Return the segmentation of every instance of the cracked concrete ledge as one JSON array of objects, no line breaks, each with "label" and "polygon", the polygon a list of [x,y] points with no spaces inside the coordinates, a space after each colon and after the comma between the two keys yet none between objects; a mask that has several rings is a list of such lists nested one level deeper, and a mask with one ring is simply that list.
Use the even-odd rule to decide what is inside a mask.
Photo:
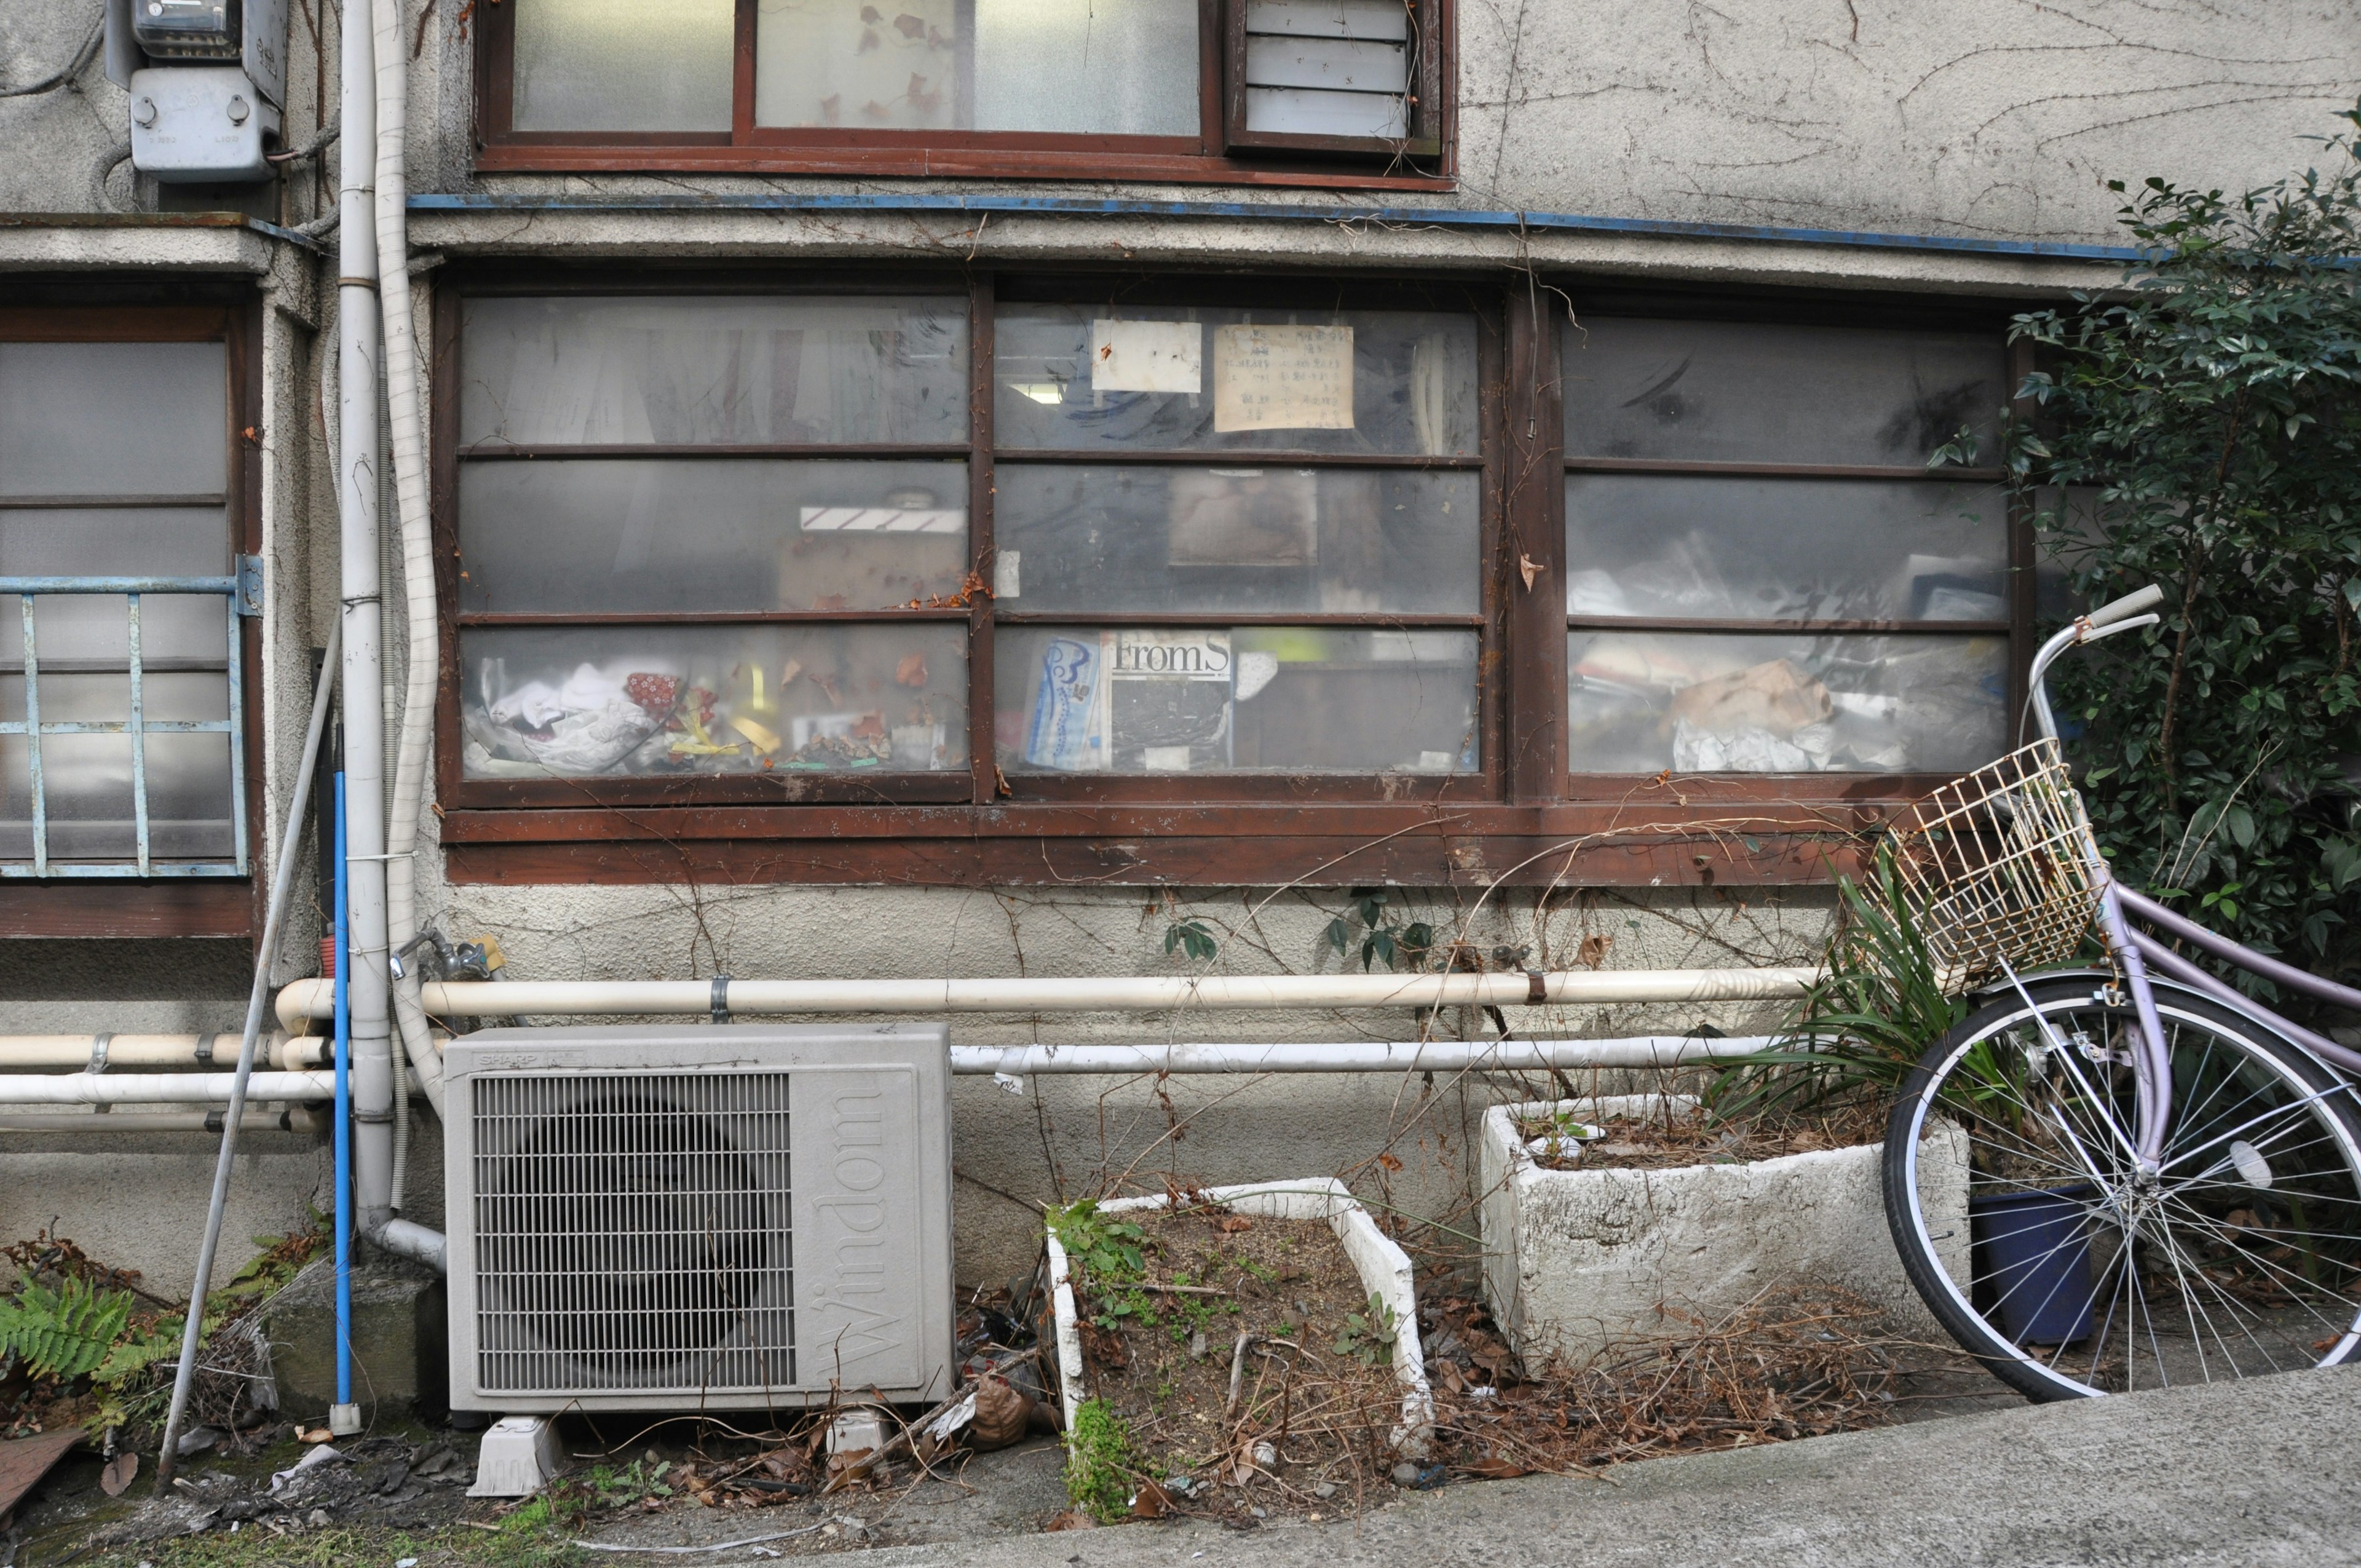
[{"label": "cracked concrete ledge", "polygon": [[2361,1485],[2361,1368],[2339,1368],[2037,1408],[1627,1465],[1602,1476],[1524,1478],[1415,1496],[1358,1521],[1235,1533],[1194,1523],[1016,1538],[950,1547],[884,1548],[862,1556],[872,1568],[1041,1568],[1217,1563],[1225,1568],[1394,1568],[1402,1564],[1648,1564],[1652,1568],[1845,1568],[1851,1564],[1942,1563],[1948,1568],[2064,1568],[2070,1564],[2326,1566],[2361,1562],[2352,1501]]},{"label": "cracked concrete ledge", "polygon": [[981,225],[963,215],[673,211],[499,211],[412,214],[411,238],[418,249],[481,257],[861,259],[882,257],[1007,266],[1094,262],[1112,267],[1294,265],[1334,270],[1411,269],[1493,274],[1532,267],[1553,271],[1611,274],[1635,281],[1675,280],[1949,292],[2022,298],[2110,286],[2122,279],[2121,262],[1883,249],[1760,240],[1647,236],[1486,232],[1344,222],[994,216]]}]

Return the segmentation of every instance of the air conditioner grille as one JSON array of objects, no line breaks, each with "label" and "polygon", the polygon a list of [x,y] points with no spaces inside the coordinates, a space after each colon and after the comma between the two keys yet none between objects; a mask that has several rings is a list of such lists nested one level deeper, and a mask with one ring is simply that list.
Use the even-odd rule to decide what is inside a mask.
[{"label": "air conditioner grille", "polygon": [[780,1388],[795,1382],[789,1167],[789,1076],[780,1071],[482,1077],[472,1083],[477,1354],[479,1387],[491,1393],[588,1389],[707,1391]]}]

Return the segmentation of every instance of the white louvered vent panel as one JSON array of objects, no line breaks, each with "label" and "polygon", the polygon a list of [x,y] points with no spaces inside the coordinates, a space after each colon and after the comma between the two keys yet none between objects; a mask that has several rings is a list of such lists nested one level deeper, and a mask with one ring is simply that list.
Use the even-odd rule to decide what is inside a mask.
[{"label": "white louvered vent panel", "polygon": [[1246,128],[1257,132],[1400,139],[1408,135],[1411,27],[1404,0],[1250,0],[1246,16]]},{"label": "white louvered vent panel", "polygon": [[472,1108],[476,1372],[481,1390],[523,1394],[590,1390],[699,1393],[781,1387],[796,1382],[788,1075],[784,1071],[487,1077],[475,1083]]}]

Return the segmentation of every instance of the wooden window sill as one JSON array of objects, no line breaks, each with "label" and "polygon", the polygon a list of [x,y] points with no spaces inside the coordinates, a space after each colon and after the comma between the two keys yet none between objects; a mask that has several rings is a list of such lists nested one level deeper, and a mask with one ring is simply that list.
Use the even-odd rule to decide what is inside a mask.
[{"label": "wooden window sill", "polygon": [[478,173],[643,172],[847,175],[1146,182],[1443,193],[1456,190],[1456,179],[1448,176],[1356,170],[1349,168],[1290,168],[1271,162],[1190,154],[1118,154],[957,148],[830,148],[568,142],[563,144],[503,140],[480,147],[475,162]]}]

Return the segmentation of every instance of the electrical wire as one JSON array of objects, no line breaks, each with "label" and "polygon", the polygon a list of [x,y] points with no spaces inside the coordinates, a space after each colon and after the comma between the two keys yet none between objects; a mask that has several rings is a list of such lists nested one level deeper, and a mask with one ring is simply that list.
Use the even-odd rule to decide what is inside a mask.
[{"label": "electrical wire", "polygon": [[102,3],[99,18],[93,22],[88,37],[68,64],[48,77],[26,86],[12,88],[0,88],[0,98],[29,96],[47,93],[70,84],[86,69],[97,53],[104,30],[104,6]]}]

